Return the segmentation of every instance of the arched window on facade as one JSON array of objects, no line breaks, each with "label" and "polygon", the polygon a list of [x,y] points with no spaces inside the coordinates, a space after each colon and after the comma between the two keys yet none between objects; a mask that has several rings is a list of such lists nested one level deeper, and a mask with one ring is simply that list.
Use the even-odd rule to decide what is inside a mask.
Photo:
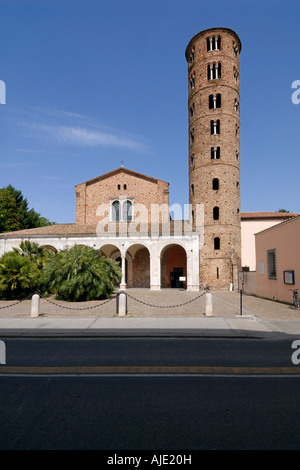
[{"label": "arched window on facade", "polygon": [[120,221],[120,202],[118,201],[114,201],[112,205],[112,221]]},{"label": "arched window on facade", "polygon": [[132,202],[127,200],[123,204],[123,221],[132,221]]}]

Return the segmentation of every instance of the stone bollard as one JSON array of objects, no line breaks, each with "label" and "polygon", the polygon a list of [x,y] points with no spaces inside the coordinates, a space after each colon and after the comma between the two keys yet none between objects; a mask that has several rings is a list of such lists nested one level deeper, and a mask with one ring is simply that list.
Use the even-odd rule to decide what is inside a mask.
[{"label": "stone bollard", "polygon": [[39,317],[40,305],[40,298],[38,294],[34,294],[32,297],[31,306],[31,317],[35,318]]},{"label": "stone bollard", "polygon": [[118,316],[123,317],[121,316],[126,316],[127,312],[127,295],[125,292],[121,291],[117,296],[117,312]]},{"label": "stone bollard", "polygon": [[6,346],[4,342],[5,341],[0,340],[0,364],[6,364]]},{"label": "stone bollard", "polygon": [[205,297],[206,295],[206,316],[213,316],[212,299],[212,294],[210,292],[206,292]]}]

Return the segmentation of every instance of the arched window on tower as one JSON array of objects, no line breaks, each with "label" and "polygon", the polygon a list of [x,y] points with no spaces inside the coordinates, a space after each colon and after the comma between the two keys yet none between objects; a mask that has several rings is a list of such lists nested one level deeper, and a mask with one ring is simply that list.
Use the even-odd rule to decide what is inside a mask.
[{"label": "arched window on tower", "polygon": [[112,221],[120,221],[120,202],[118,201],[114,201],[112,205]]},{"label": "arched window on tower", "polygon": [[207,76],[208,80],[213,80],[222,78],[221,77],[221,63],[215,64],[217,63],[212,63],[214,64],[208,64],[207,67]]},{"label": "arched window on tower", "polygon": [[211,159],[220,159],[220,147],[211,147]]},{"label": "arched window on tower", "polygon": [[238,83],[238,72],[236,68],[234,66],[233,71],[233,79],[234,83]]},{"label": "arched window on tower", "polygon": [[212,187],[213,185],[213,190],[219,190],[219,180],[218,178],[214,178],[213,180]]},{"label": "arched window on tower", "polygon": [[219,93],[216,95],[209,95],[209,109],[214,109],[221,108],[221,94]]},{"label": "arched window on tower", "polygon": [[207,47],[207,52],[211,51],[212,50],[211,47],[210,38],[208,38],[206,39]]},{"label": "arched window on tower", "polygon": [[215,206],[213,209],[213,219],[215,220],[219,220],[219,207]]},{"label": "arched window on tower", "polygon": [[189,58],[191,64],[195,59],[195,52],[194,47],[191,52]]},{"label": "arched window on tower", "polygon": [[217,75],[219,75],[215,78],[221,78],[221,63],[218,63],[217,71]]},{"label": "arched window on tower", "polygon": [[233,53],[235,57],[238,55],[238,47],[233,41]]},{"label": "arched window on tower", "polygon": [[195,75],[193,74],[190,78],[190,88],[191,90],[195,89]]},{"label": "arched window on tower", "polygon": [[208,37],[206,41],[207,45],[207,52],[209,52],[215,50],[220,50],[221,46],[221,37],[219,36],[217,37]]},{"label": "arched window on tower", "polygon": [[214,240],[214,248],[215,250],[219,250],[220,248],[220,239],[219,237],[215,237]]},{"label": "arched window on tower", "polygon": [[132,202],[127,200],[123,203],[123,221],[132,221]]},{"label": "arched window on tower", "polygon": [[220,120],[212,121],[214,120],[210,121],[211,129],[211,135],[216,135],[220,134]]},{"label": "arched window on tower", "polygon": [[234,107],[236,112],[238,112],[239,108],[239,104],[237,99],[235,97]]}]

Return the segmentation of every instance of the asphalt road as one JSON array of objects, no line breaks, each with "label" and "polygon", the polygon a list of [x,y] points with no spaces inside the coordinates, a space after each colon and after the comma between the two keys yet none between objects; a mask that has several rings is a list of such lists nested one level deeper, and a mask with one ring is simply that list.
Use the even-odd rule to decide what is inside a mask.
[{"label": "asphalt road", "polygon": [[114,451],[131,450],[174,451],[224,449],[300,449],[300,365],[293,365],[291,341],[220,339],[125,339],[45,339],[6,339],[6,364],[0,367],[0,449],[65,450],[101,450]]}]

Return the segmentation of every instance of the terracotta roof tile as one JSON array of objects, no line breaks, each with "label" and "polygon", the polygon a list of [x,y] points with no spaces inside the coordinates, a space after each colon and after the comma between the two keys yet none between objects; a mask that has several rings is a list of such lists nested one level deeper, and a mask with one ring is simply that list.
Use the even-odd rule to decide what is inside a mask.
[{"label": "terracotta roof tile", "polygon": [[[110,177],[121,172],[129,174],[136,177],[140,178],[157,183],[158,181],[162,181],[168,184],[170,184],[166,182],[140,173],[130,170],[123,167],[114,170],[94,178],[85,182],[81,183],[82,184],[90,185],[96,182]],[[75,186],[79,186],[79,183],[78,185]]]},{"label": "terracotta roof tile", "polygon": [[251,219],[287,219],[295,217],[299,215],[299,214],[294,213],[278,212],[242,212],[241,214],[241,218],[242,220]]}]

